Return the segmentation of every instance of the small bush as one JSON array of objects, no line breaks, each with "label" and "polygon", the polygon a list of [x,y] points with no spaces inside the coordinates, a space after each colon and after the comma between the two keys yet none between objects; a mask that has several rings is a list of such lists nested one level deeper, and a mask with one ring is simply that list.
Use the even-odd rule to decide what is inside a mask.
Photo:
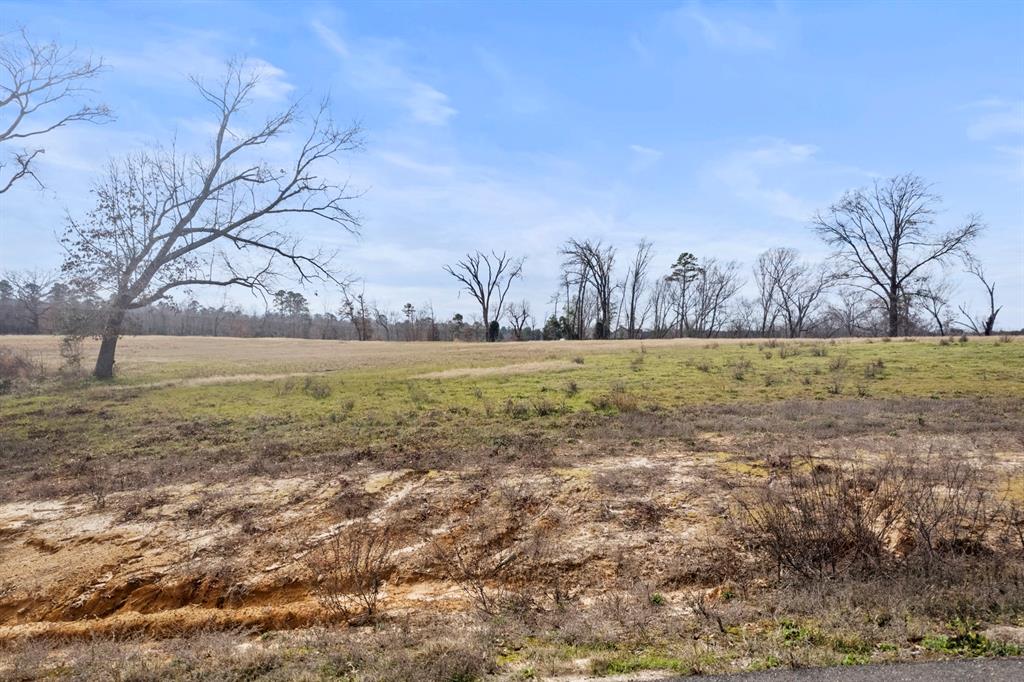
[{"label": "small bush", "polygon": [[1001,334],[998,338],[997,342],[1003,344],[1008,344],[1013,342],[1014,337],[1008,334]]},{"label": "small bush", "polygon": [[744,380],[746,373],[752,369],[752,363],[747,359],[742,359],[734,363],[731,368],[733,378],[738,381]]},{"label": "small bush", "polygon": [[959,343],[963,344],[968,342],[968,338],[966,334],[960,334],[962,335],[958,338]]},{"label": "small bush", "polygon": [[307,563],[314,577],[313,591],[320,604],[331,616],[349,619],[355,617],[373,619],[380,613],[380,594],[386,580],[394,570],[393,553],[393,531],[387,527],[376,527],[366,521],[350,526],[345,532],[334,534],[306,556]]},{"label": "small bush", "polygon": [[834,372],[843,370],[847,367],[848,363],[848,356],[839,356],[832,359],[829,364],[829,369]]},{"label": "small bush", "polygon": [[325,399],[331,395],[332,389],[329,383],[325,380],[318,377],[309,376],[305,378],[303,386],[303,393],[317,400],[321,400]]},{"label": "small bush", "polygon": [[827,347],[821,344],[816,344],[811,347],[810,352],[812,356],[817,357],[823,357],[827,356],[828,352]]},{"label": "small bush", "polygon": [[583,365],[585,361],[583,357],[581,356],[575,356],[572,360],[572,362],[576,364]]},{"label": "small bush", "polygon": [[864,377],[868,379],[875,379],[880,377],[884,370],[885,365],[882,359],[878,358],[870,362],[864,369]]},{"label": "small bush", "polygon": [[9,393],[17,384],[42,376],[42,368],[34,363],[25,355],[10,348],[0,347],[0,394]]},{"label": "small bush", "polygon": [[800,352],[799,348],[792,344],[780,344],[778,350],[778,354],[781,359],[798,356]]},{"label": "small bush", "polygon": [[565,383],[564,392],[568,397],[572,397],[578,394],[579,390],[578,383],[574,380],[570,380]]},{"label": "small bush", "polygon": [[516,419],[527,419],[530,415],[531,407],[529,402],[521,400],[517,400],[509,397],[505,402],[504,409],[505,414]]}]

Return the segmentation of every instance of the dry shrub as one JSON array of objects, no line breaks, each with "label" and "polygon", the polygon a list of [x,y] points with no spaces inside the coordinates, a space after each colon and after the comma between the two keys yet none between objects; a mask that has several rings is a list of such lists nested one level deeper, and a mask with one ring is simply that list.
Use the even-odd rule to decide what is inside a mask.
[{"label": "dry shrub", "polygon": [[306,562],[314,576],[313,591],[321,606],[334,618],[370,621],[380,614],[382,588],[395,567],[393,556],[395,542],[393,529],[386,526],[376,526],[368,522],[359,522],[341,532],[334,534],[306,555]]},{"label": "dry shrub", "polygon": [[456,583],[479,612],[489,616],[512,613],[524,616],[543,607],[543,602],[549,599],[556,603],[563,603],[569,596],[563,587],[560,572],[551,566],[557,548],[554,539],[560,520],[550,509],[549,503],[533,492],[526,482],[499,485],[495,496],[497,503],[475,511],[471,520],[444,538],[433,541],[433,559],[446,577]]},{"label": "dry shrub", "polygon": [[640,403],[638,397],[627,389],[622,383],[615,383],[609,392],[591,399],[590,402],[592,406],[599,410],[605,410],[614,409],[620,413],[627,413],[634,412],[640,409]]},{"label": "dry shrub", "polygon": [[42,377],[43,371],[38,364],[31,361],[25,354],[6,347],[0,347],[0,395],[10,392],[18,384]]},{"label": "dry shrub", "polygon": [[789,471],[783,478],[737,495],[740,536],[746,545],[775,564],[778,574],[808,581],[841,576],[880,576],[914,572],[932,573],[957,562],[982,557],[991,562],[1006,547],[991,541],[1000,517],[1005,527],[1007,518],[990,492],[980,471],[962,462],[939,463],[892,459],[877,466],[820,466],[807,474]]}]

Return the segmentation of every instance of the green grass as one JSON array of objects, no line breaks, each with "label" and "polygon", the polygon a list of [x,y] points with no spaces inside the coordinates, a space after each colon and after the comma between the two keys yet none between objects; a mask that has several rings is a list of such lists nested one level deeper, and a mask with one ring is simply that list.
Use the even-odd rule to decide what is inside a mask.
[{"label": "green grass", "polygon": [[[568,362],[580,352],[537,343],[531,357],[523,359],[523,345],[516,345],[516,357],[507,357],[503,344],[479,347],[466,359],[437,353],[409,354],[410,344],[395,344],[395,352],[407,359],[396,363],[385,346],[378,359],[351,368],[275,379],[193,385],[187,383],[146,385],[169,378],[288,370],[287,365],[231,366],[219,361],[207,366],[199,355],[193,362],[134,362],[130,375],[111,384],[51,384],[33,393],[0,397],[0,426],[9,441],[40,439],[93,454],[137,452],[182,441],[193,447],[250,446],[253,441],[283,440],[288,448],[324,452],[345,448],[438,447],[480,446],[517,433],[561,433],[572,415],[664,410],[693,405],[804,399],[1024,397],[1024,344],[973,341],[942,346],[930,339],[910,342],[874,343],[787,342],[780,344],[727,343],[656,345],[641,351],[634,345],[600,345],[579,364]],[[500,366],[525,361],[566,361],[564,367],[532,373],[416,378],[424,373],[461,367]],[[295,356],[302,357],[302,342],[294,342]]]}]

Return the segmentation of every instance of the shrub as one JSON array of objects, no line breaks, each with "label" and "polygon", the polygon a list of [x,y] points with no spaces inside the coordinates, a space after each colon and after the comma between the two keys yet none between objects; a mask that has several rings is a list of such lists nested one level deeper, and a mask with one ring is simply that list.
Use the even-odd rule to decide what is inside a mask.
[{"label": "shrub", "polygon": [[570,380],[566,382],[564,389],[565,394],[569,397],[572,397],[578,394],[579,390],[578,383],[574,380]]},{"label": "shrub", "polygon": [[319,377],[307,376],[304,381],[303,386],[303,393],[315,399],[320,400],[324,399],[330,396],[332,392],[331,387],[327,381]]},{"label": "shrub", "polygon": [[504,408],[505,414],[513,418],[520,419],[525,419],[529,417],[530,413],[530,405],[527,401],[516,400],[512,398],[506,399]]},{"label": "shrub", "polygon": [[870,379],[876,379],[882,374],[885,366],[882,359],[878,358],[870,362],[864,369],[864,377]]},{"label": "shrub", "polygon": [[393,531],[388,527],[378,527],[364,521],[353,525],[342,533],[335,533],[305,556],[314,578],[313,591],[320,604],[331,616],[349,619],[358,616],[372,621],[380,611],[380,594],[386,580],[394,570],[393,553]]},{"label": "shrub", "polygon": [[0,395],[10,392],[18,383],[38,377],[42,375],[41,367],[31,361],[25,354],[6,347],[0,347]]},{"label": "shrub", "polygon": [[792,344],[780,344],[778,350],[778,354],[781,359],[798,356],[800,353],[799,348]]},{"label": "shrub", "polygon": [[732,366],[732,375],[735,380],[740,381],[744,380],[746,372],[752,368],[752,363],[747,359],[743,359],[735,362]]},{"label": "shrub", "polygon": [[848,364],[848,356],[839,356],[832,359],[829,364],[829,369],[834,372],[840,371],[846,368]]},{"label": "shrub", "polygon": [[778,574],[810,581],[846,575],[874,576],[902,572],[930,572],[959,558],[982,556],[997,550],[986,543],[997,515],[994,502],[978,470],[960,462],[937,466],[908,460],[890,460],[878,466],[820,466],[807,473],[790,470],[771,485],[767,482],[737,496],[739,527],[743,542],[774,564]]}]

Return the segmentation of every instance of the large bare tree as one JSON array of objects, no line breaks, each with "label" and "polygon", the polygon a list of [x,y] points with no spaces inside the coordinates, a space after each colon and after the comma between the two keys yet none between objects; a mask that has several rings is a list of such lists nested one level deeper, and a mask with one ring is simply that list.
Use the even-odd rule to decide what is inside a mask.
[{"label": "large bare tree", "polygon": [[978,216],[970,216],[959,226],[944,232],[934,230],[934,216],[941,199],[921,177],[909,174],[874,183],[873,188],[850,191],[824,212],[819,212],[813,219],[813,227],[826,243],[834,247],[834,257],[849,284],[861,288],[879,299],[885,310],[889,336],[898,335],[906,285],[931,264],[941,263],[954,256],[966,254],[968,247],[983,228]]},{"label": "large bare tree", "polygon": [[588,283],[594,294],[597,310],[597,321],[595,325],[595,339],[609,339],[612,332],[612,320],[615,313],[613,299],[617,285],[613,274],[616,249],[611,245],[605,245],[600,241],[570,239],[559,251],[563,257],[563,275],[566,281],[585,291]]},{"label": "large bare tree", "polygon": [[81,102],[92,92],[87,86],[103,69],[102,60],[78,56],[75,50],[52,43],[34,42],[23,28],[13,33],[0,34],[0,146],[12,148],[0,157],[0,194],[7,192],[19,180],[30,178],[42,185],[34,169],[34,162],[45,150],[40,144],[41,137],[59,128],[78,122],[103,123],[113,119],[107,105],[95,105]]},{"label": "large bare tree", "polygon": [[[281,230],[281,224],[291,217],[316,218],[352,233],[358,229],[359,219],[346,207],[353,194],[323,174],[338,157],[360,145],[359,127],[336,127],[330,119],[326,100],[308,117],[294,104],[258,122],[245,117],[260,77],[240,62],[230,62],[222,79],[212,86],[193,78],[199,95],[213,111],[215,134],[206,152],[186,153],[174,146],[143,151],[111,161],[104,178],[95,186],[96,206],[82,218],[70,218],[63,241],[67,253],[62,269],[82,288],[99,292],[106,301],[102,341],[93,375],[108,379],[113,373],[116,346],[127,312],[157,302],[176,289],[200,286],[241,286],[267,294],[282,265],[300,282],[329,280],[342,285],[332,267],[333,253],[302,249],[298,239]],[[288,158],[269,161],[259,155],[272,141]]]},{"label": "large bare tree", "polygon": [[524,258],[516,258],[508,255],[507,252],[486,254],[478,251],[467,255],[453,266],[445,265],[444,270],[461,283],[464,289],[470,293],[480,306],[487,341],[497,341],[497,336],[492,333],[491,321],[500,321],[506,295],[513,281],[521,277]]}]

